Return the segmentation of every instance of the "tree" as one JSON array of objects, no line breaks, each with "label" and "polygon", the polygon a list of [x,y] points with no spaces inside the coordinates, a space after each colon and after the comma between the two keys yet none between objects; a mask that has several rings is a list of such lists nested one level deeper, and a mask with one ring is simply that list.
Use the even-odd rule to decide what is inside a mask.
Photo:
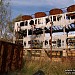
[{"label": "tree", "polygon": [[[8,34],[11,33],[10,28],[9,28],[11,23],[10,19],[11,21],[11,11],[10,4],[8,0],[0,0],[0,38],[8,40],[6,39],[9,39],[11,36]],[[11,24],[11,26],[12,26],[12,25]]]},{"label": "tree", "polygon": [[18,22],[22,20],[22,14],[19,15],[11,21],[14,23],[15,22]]}]

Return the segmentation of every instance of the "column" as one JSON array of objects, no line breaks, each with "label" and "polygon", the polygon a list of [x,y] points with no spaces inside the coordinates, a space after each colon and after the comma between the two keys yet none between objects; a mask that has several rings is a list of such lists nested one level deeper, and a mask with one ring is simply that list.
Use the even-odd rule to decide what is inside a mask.
[{"label": "column", "polygon": [[43,31],[42,38],[43,44],[43,48],[45,48],[45,32],[44,27],[42,27]]},{"label": "column", "polygon": [[64,37],[64,49],[67,48],[66,40],[67,38],[65,30],[65,25],[63,28],[64,35],[63,39]]},{"label": "column", "polygon": [[27,30],[27,38],[28,36],[28,28]]}]

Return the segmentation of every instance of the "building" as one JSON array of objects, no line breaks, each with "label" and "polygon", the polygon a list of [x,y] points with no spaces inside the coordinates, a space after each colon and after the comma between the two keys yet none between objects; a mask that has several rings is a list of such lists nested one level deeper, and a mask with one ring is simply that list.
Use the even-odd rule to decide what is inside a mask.
[{"label": "building", "polygon": [[[64,13],[61,9],[57,8],[52,9],[49,11],[49,15],[47,15],[43,12],[38,12],[34,14],[34,17],[30,16],[31,15],[26,15],[22,16],[22,20],[18,22],[15,22],[14,32],[15,36],[13,40],[15,44],[16,43],[20,43],[23,44],[24,48],[38,49],[36,48],[42,49],[40,48],[50,49],[51,45],[50,47],[51,43],[51,27],[52,29],[52,49],[57,49],[57,50],[61,48],[62,50],[66,48],[69,48],[70,46],[69,47],[66,41],[69,36],[68,33],[71,31],[75,31],[75,5],[72,5],[67,8],[67,12]],[[53,35],[53,33],[57,33],[58,32],[63,32],[62,35]]]}]

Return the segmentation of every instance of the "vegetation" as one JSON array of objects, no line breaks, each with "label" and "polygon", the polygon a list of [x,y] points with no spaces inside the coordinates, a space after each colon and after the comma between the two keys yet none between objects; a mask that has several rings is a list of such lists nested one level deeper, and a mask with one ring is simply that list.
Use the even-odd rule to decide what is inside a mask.
[{"label": "vegetation", "polygon": [[12,38],[12,31],[11,33],[12,29],[11,17],[11,13],[10,2],[7,0],[0,0],[0,39],[9,40],[13,39]]},{"label": "vegetation", "polygon": [[68,61],[66,62],[67,61],[63,62],[57,62],[43,61],[24,61],[25,63],[22,69],[20,70],[22,71],[17,71],[10,74],[11,75],[32,75],[39,70],[43,71],[45,74],[46,75],[67,75],[65,72],[65,70],[69,69],[72,70],[70,69],[75,69],[75,63],[73,62]]},{"label": "vegetation", "polygon": [[17,22],[22,20],[22,14],[19,15],[11,21],[14,22],[12,23]]}]

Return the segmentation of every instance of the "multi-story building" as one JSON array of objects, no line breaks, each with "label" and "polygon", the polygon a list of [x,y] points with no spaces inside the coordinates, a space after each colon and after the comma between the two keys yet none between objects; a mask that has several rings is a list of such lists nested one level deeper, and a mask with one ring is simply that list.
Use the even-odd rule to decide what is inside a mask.
[{"label": "multi-story building", "polygon": [[[34,14],[34,17],[27,15],[22,16],[22,20],[18,22],[15,22],[14,33],[15,34],[14,41],[15,43],[19,43],[23,44],[24,48],[48,48],[46,49],[50,48],[51,42],[51,34],[52,36],[52,47],[53,49],[60,48],[64,48],[62,49],[67,48],[70,46],[67,47],[68,43],[67,45],[66,41],[69,35],[67,34],[71,31],[75,31],[75,5],[72,5],[67,8],[67,12],[65,12],[58,8],[52,9],[49,11],[49,15],[47,15],[43,12],[38,12]],[[58,34],[58,35],[53,34],[59,32],[61,32],[59,33]],[[52,35],[51,33],[52,30]]]}]

